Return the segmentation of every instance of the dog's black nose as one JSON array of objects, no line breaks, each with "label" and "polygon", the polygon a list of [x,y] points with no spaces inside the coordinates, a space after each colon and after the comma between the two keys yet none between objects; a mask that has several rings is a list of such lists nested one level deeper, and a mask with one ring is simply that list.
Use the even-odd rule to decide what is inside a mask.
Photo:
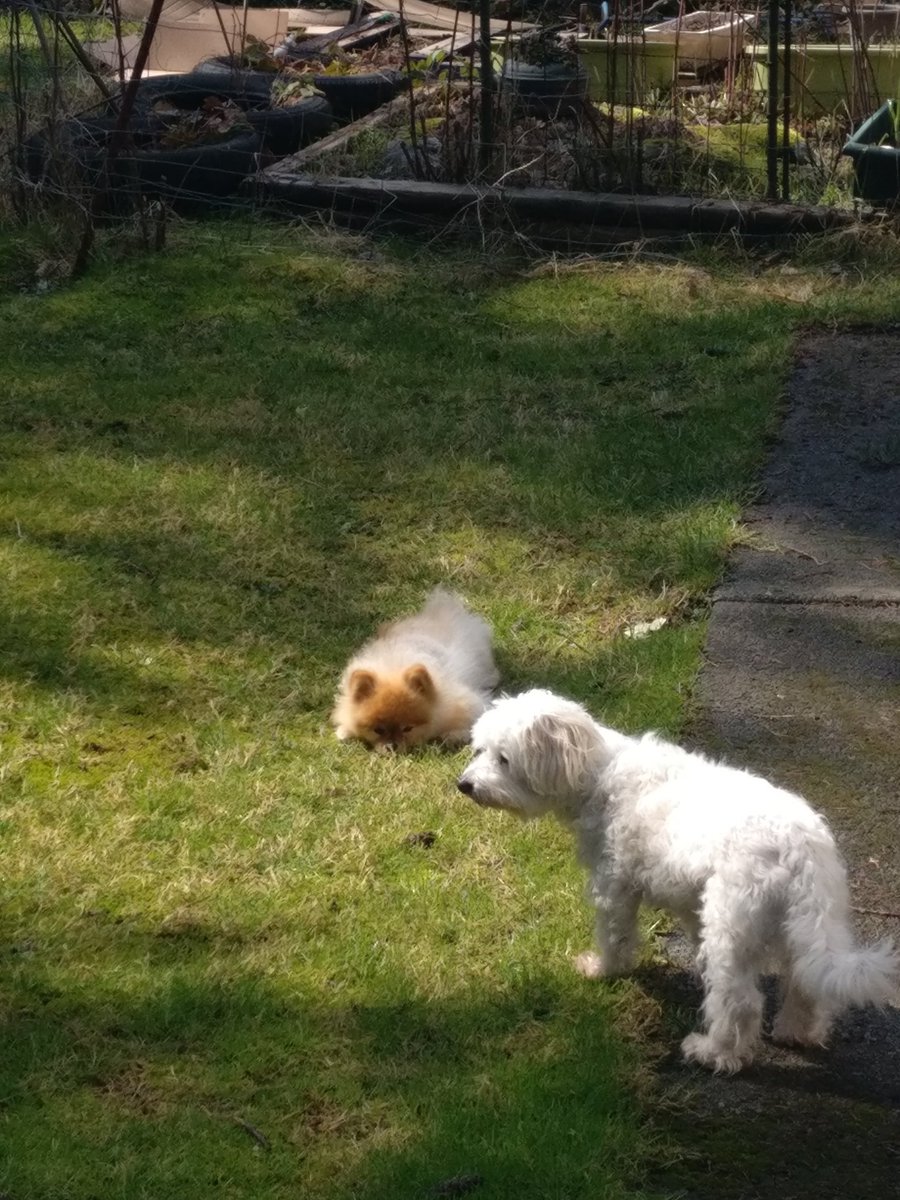
[{"label": "dog's black nose", "polygon": [[469,781],[462,777],[457,780],[457,787],[459,791],[466,795],[471,797],[474,792],[474,785]]}]

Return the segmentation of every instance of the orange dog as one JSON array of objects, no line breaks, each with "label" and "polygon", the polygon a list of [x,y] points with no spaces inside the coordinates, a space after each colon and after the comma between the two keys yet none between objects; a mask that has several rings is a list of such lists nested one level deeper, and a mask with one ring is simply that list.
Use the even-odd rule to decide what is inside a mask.
[{"label": "orange dog", "polygon": [[492,655],[490,626],[480,617],[470,612],[458,597],[439,588],[432,592],[421,612],[388,624],[352,658],[343,673],[332,717],[338,737],[343,740],[357,738],[382,751],[409,748],[435,739],[458,745],[467,741],[473,724],[490,703],[491,693],[500,679]]}]

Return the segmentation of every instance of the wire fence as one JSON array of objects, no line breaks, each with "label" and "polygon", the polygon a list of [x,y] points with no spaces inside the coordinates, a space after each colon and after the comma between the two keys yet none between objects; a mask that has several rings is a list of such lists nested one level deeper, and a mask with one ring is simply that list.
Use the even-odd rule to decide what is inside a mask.
[{"label": "wire fence", "polygon": [[[277,180],[355,178],[382,180],[381,189],[410,184],[422,203],[371,204],[351,192],[329,205],[295,199],[293,210],[358,227],[377,221],[443,236],[504,226],[527,244],[533,235],[572,247],[714,235],[731,226],[653,229],[639,207],[571,222],[569,194],[676,197],[737,204],[772,197],[775,160],[781,197],[850,214],[858,208],[854,165],[843,152],[851,131],[894,96],[900,55],[896,18],[854,1],[777,10],[772,28],[768,11],[737,4],[696,11],[672,0],[667,18],[660,5],[581,5],[568,16],[557,7],[527,10],[527,22],[495,19],[488,44],[471,13],[457,10],[451,28],[428,30],[422,4],[381,18],[355,10],[325,32],[282,27],[266,41],[251,32],[271,30],[269,11],[183,0],[113,0],[104,10],[80,12],[72,4],[6,0],[0,6],[0,147],[4,204],[21,221],[54,221],[63,232],[77,273],[89,259],[98,227],[125,220],[138,229],[145,245],[161,245],[172,213],[247,211],[272,203]],[[550,194],[538,219],[526,221],[495,193],[527,190]],[[474,187],[449,215],[439,189]],[[205,53],[190,47],[201,23]],[[774,99],[769,86],[773,64],[781,83]],[[893,127],[879,139],[879,150],[893,143]]]}]

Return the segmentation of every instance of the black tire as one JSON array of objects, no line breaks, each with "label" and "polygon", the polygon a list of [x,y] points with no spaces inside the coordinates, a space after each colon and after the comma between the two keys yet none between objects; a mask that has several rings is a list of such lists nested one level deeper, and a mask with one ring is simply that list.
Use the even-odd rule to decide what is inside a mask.
[{"label": "black tire", "polygon": [[264,71],[241,67],[235,63],[234,59],[227,56],[221,56],[202,60],[190,74],[195,77],[220,80],[224,79],[249,93],[264,92],[268,95],[279,74],[275,71]]},{"label": "black tire", "polygon": [[328,100],[320,96],[309,96],[290,106],[245,111],[247,120],[260,137],[266,149],[276,156],[288,155],[324,136],[335,128],[336,122],[332,108]]},{"label": "black tire", "polygon": [[520,106],[536,115],[553,116],[573,111],[583,103],[588,93],[588,76],[586,70],[580,66],[569,66],[563,63],[529,64],[511,58],[504,61],[501,73],[501,86],[508,94],[512,94]]},{"label": "black tire", "polygon": [[179,109],[189,110],[199,108],[208,97],[215,97],[235,103],[244,109],[266,107],[270,104],[271,88],[275,78],[255,79],[229,78],[228,74],[207,74],[202,71],[193,71],[184,75],[168,75],[142,80],[139,85],[135,103],[135,111],[143,114],[152,113],[156,105],[165,100]]},{"label": "black tire", "polygon": [[240,129],[223,141],[173,149],[137,149],[123,165],[135,182],[139,193],[190,202],[203,202],[221,199],[235,194],[243,182],[255,169],[261,141],[255,130]]},{"label": "black tire", "polygon": [[[24,163],[30,180],[35,183],[44,182],[65,192],[74,182],[90,187],[94,185],[101,169],[106,148],[117,125],[115,116],[84,116],[71,118],[56,125],[49,131],[41,131],[30,136],[25,143]],[[161,121],[139,114],[131,120],[123,145],[123,151],[127,152],[162,132],[164,127]]]},{"label": "black tire", "polygon": [[103,178],[109,143],[116,126],[116,117],[82,119],[76,118],[64,123],[52,144],[45,138],[40,146],[29,147],[30,162],[41,161],[41,176],[45,178],[55,171],[73,175],[84,187],[103,187],[102,209],[108,213],[126,212],[137,197],[143,195],[156,196],[191,205],[203,205],[232,195],[238,191],[244,179],[254,171],[260,146],[259,135],[253,129],[241,128],[222,141],[174,148],[160,147],[157,141],[167,126],[163,120],[138,116],[129,126],[124,144],[111,163],[108,176]]},{"label": "black tire", "polygon": [[325,74],[314,76],[314,85],[326,96],[337,116],[351,120],[367,115],[396,96],[404,85],[405,77],[401,72],[391,69],[359,75],[335,76]]},{"label": "black tire", "polygon": [[161,76],[143,83],[138,95],[138,111],[142,116],[157,115],[164,121],[166,115],[154,113],[157,106],[171,106],[184,111],[196,110],[209,98],[214,97],[237,104],[244,112],[248,122],[261,138],[267,150],[278,156],[289,154],[331,131],[335,124],[333,111],[328,101],[322,96],[310,96],[293,105],[280,108],[271,108],[271,89],[276,76],[261,72],[239,72],[232,76],[227,68],[207,74],[202,68],[183,76]]}]

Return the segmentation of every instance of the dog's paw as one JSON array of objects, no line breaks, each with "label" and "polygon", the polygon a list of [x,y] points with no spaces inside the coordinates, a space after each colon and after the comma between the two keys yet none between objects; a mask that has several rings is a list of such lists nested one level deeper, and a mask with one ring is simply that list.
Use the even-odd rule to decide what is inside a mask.
[{"label": "dog's paw", "polygon": [[827,1045],[830,1031],[830,1021],[799,1022],[791,1017],[778,1014],[772,1027],[771,1040],[779,1045],[821,1049]]},{"label": "dog's paw", "polygon": [[716,1044],[709,1036],[693,1032],[682,1041],[681,1048],[684,1060],[689,1063],[696,1063],[717,1073],[734,1074],[747,1065],[749,1060],[740,1056],[733,1050],[726,1049]]},{"label": "dog's paw", "polygon": [[587,979],[601,979],[605,974],[601,957],[593,951],[586,951],[574,957],[573,964],[576,971]]}]

